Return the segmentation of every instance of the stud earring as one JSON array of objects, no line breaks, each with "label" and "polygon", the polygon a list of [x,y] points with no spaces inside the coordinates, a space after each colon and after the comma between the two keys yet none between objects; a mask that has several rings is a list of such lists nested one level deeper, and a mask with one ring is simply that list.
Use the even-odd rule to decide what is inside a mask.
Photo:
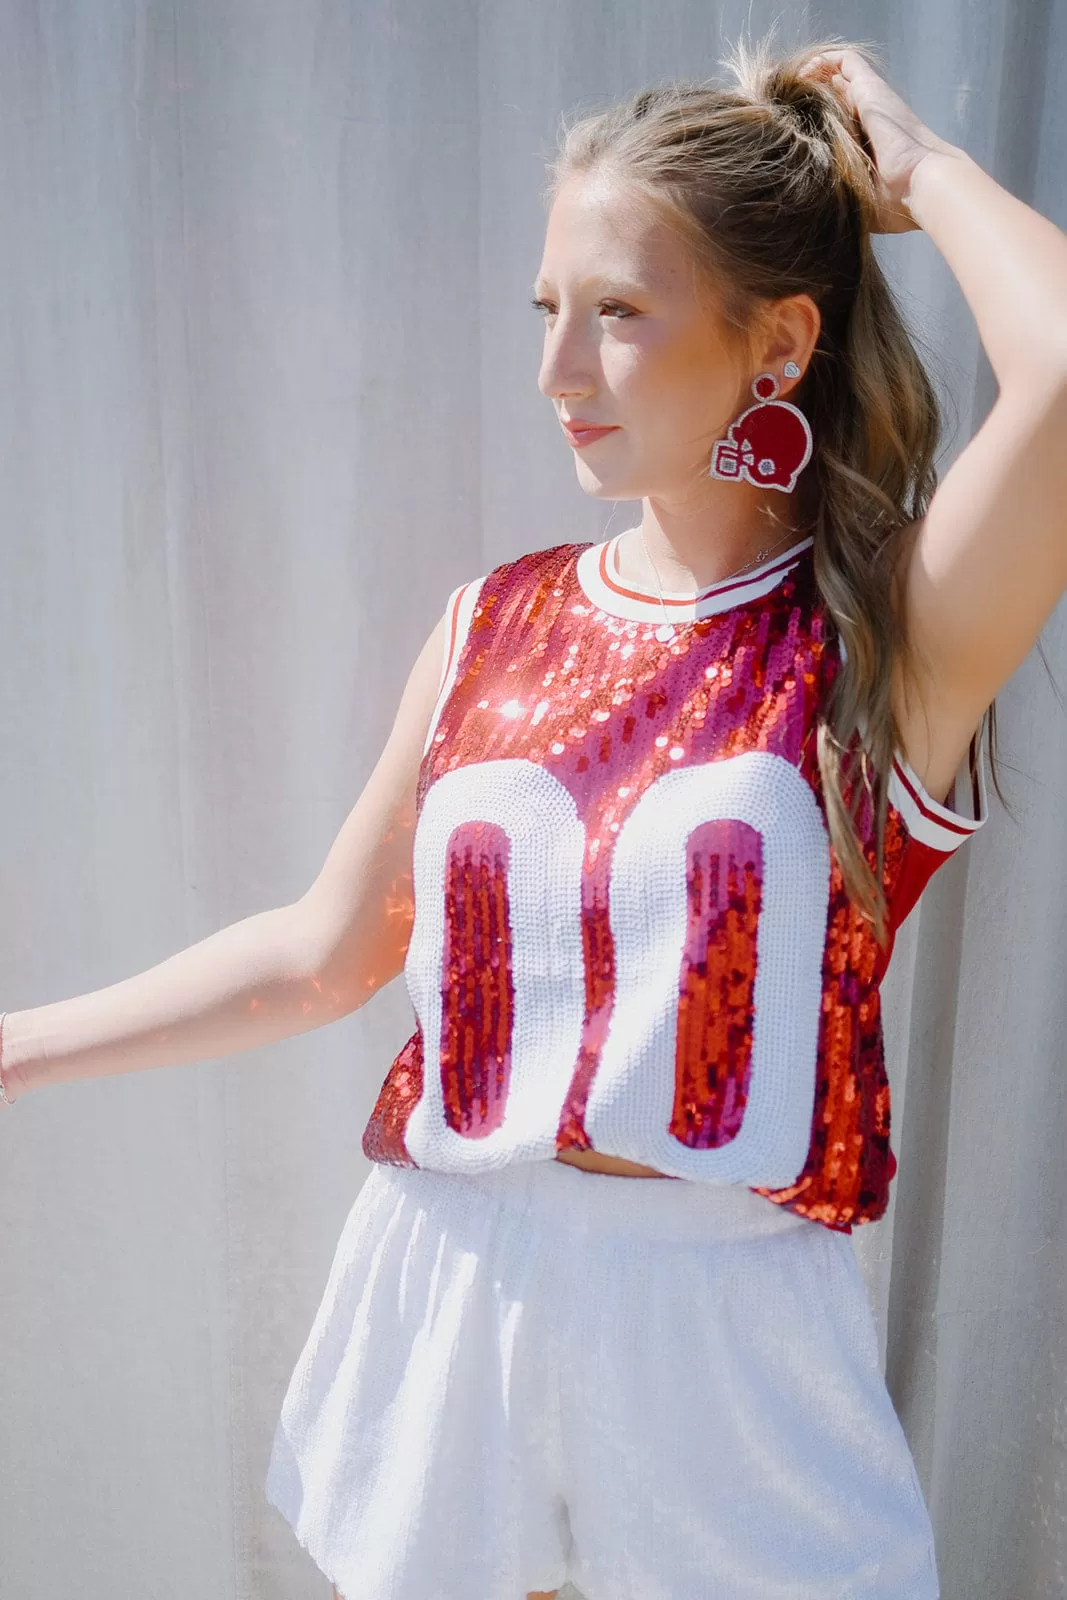
[{"label": "stud earring", "polygon": [[[728,428],[726,437],[715,442],[709,476],[724,480],[736,481],[743,478],[756,486],[774,487],[784,492],[791,492],[800,472],[810,459],[813,447],[812,433],[806,417],[795,405],[777,398],[780,385],[772,372],[762,372],[754,379],[751,388],[757,403],[744,411]],[[783,369],[787,377],[799,376],[800,368],[790,360]]]}]

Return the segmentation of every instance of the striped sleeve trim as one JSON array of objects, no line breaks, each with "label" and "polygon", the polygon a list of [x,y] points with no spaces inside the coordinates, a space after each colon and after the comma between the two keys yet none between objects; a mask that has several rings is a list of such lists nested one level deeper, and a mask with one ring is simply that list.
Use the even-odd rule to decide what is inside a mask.
[{"label": "striped sleeve trim", "polygon": [[898,750],[895,756],[888,787],[888,798],[901,815],[912,837],[940,851],[948,853],[955,850],[986,823],[989,813],[984,756],[985,721],[972,737],[968,753],[961,762],[948,797],[952,804],[940,803],[931,796],[913,769]]},{"label": "striped sleeve trim", "polygon": [[[941,852],[951,853],[983,826],[989,814],[984,755],[987,722],[983,718],[958,769],[947,798],[952,805],[935,800],[900,750],[895,751],[887,787],[889,801],[902,817],[911,837]],[[837,643],[842,662],[848,660],[844,639],[838,634]],[[866,719],[862,719],[859,731],[865,737]]]}]

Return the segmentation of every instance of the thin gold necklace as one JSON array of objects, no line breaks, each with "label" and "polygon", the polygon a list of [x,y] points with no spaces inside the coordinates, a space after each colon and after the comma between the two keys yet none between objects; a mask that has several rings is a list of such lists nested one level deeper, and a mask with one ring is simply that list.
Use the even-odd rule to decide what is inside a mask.
[{"label": "thin gold necklace", "polygon": [[[674,637],[676,624],[671,623],[667,615],[663,592],[658,573],[647,546],[642,525],[637,530],[645,556],[652,570],[664,618],[664,622],[656,629],[655,638],[665,641]],[[761,548],[754,557],[737,569],[716,581],[717,585],[742,574],[751,567],[759,565],[790,539],[798,539],[797,530],[789,530],[785,536],[769,548]],[[687,623],[698,619],[685,619]]]}]

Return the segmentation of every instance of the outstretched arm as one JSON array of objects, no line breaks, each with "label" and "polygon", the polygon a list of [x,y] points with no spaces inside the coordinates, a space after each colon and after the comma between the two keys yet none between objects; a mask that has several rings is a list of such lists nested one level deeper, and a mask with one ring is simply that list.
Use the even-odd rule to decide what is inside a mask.
[{"label": "outstretched arm", "polygon": [[0,1043],[0,1072],[9,1097],[16,1101],[32,1089],[83,1079],[217,1058],[315,1028],[345,1013],[344,996],[318,983],[294,905],[264,911],[226,927],[147,970],[100,989],[5,1015]]},{"label": "outstretched arm", "polygon": [[0,1077],[12,1102],[35,1088],[93,1077],[218,1058],[315,1029],[357,1009],[402,969],[413,918],[411,861],[419,764],[438,690],[444,637],[443,617],[426,641],[410,673],[388,742],[314,883],[297,902],[260,913],[226,927],[147,970],[104,988],[42,1006],[7,1013],[0,1036]]}]

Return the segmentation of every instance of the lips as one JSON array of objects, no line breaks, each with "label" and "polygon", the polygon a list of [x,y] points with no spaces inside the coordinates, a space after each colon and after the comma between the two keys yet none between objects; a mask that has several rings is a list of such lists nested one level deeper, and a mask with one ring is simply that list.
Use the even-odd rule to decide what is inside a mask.
[{"label": "lips", "polygon": [[585,444],[616,430],[618,425],[604,426],[587,423],[583,423],[575,420],[561,424],[571,442],[577,444]]}]

